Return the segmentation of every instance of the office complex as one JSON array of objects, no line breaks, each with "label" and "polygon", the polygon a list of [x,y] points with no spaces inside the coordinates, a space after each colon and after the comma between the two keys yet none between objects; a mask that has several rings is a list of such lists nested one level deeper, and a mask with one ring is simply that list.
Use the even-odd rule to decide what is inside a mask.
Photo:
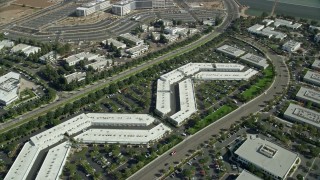
[{"label": "office complex", "polygon": [[16,100],[19,99],[19,95],[20,79],[20,74],[12,72],[10,72],[0,77],[0,104],[7,106]]},{"label": "office complex", "polygon": [[32,53],[34,54],[39,52],[42,49],[39,47],[37,47],[24,44],[19,44],[15,46],[11,49],[11,53],[15,53],[20,52],[24,53],[27,57],[28,56]]},{"label": "office complex", "polygon": [[316,72],[308,70],[303,79],[304,81],[314,85],[320,86],[320,74]]},{"label": "office complex", "polygon": [[242,169],[242,171],[236,179],[237,180],[262,180],[262,179],[258,177],[244,169],[243,171]]},{"label": "office complex", "polygon": [[320,70],[320,60],[318,59],[317,59],[313,62],[312,67],[313,68],[311,69]]},{"label": "office complex", "polygon": [[320,128],[320,113],[317,112],[310,109],[305,108],[301,106],[294,104],[290,104],[284,114],[284,117],[290,120],[309,124],[314,126],[318,128]]},{"label": "office complex", "polygon": [[300,100],[308,102],[306,101],[309,101],[313,103],[313,104],[319,106],[320,104],[320,91],[314,90],[309,88],[301,87],[297,94],[296,93],[296,98]]},{"label": "office complex", "polygon": [[111,7],[110,1],[101,0],[98,0],[84,4],[76,9],[76,15],[79,16],[87,16],[94,13],[98,11],[104,10],[110,7]]},{"label": "office complex", "polygon": [[233,57],[238,57],[244,54],[246,52],[238,48],[232,46],[226,45],[224,45],[218,48],[217,49],[217,50],[226,54]]},{"label": "office complex", "polygon": [[249,64],[259,68],[266,69],[268,66],[269,65],[266,59],[267,58],[265,58],[249,53],[245,54],[244,56],[240,57],[241,60]]}]

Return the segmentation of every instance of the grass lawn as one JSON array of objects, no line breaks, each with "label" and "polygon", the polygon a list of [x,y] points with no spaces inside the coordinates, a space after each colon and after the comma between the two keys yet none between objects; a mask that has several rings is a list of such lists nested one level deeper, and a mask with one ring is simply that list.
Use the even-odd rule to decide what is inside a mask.
[{"label": "grass lawn", "polygon": [[271,66],[268,67],[268,68],[263,71],[264,75],[264,77],[254,84],[248,89],[241,93],[241,95],[246,101],[251,99],[256,96],[256,95],[261,93],[261,91],[265,90],[270,84],[272,81],[274,76],[274,72]]}]

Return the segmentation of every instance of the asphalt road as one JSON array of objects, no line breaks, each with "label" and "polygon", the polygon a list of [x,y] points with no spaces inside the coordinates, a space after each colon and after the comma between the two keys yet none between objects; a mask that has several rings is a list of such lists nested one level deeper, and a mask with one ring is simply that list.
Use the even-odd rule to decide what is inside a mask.
[{"label": "asphalt road", "polygon": [[[214,135],[218,135],[221,129],[229,129],[231,125],[237,121],[240,121],[240,118],[257,112],[264,106],[266,101],[273,100],[275,96],[282,94],[284,90],[288,85],[289,81],[289,73],[282,57],[274,55],[272,55],[272,52],[264,51],[271,60],[275,67],[275,71],[277,74],[272,85],[270,87],[265,93],[261,95],[249,102],[241,106],[236,110],[212,124],[207,127],[194,135],[190,136],[169,151],[170,152],[173,150],[177,151],[176,155],[170,156],[168,152],[164,154],[153,161],[129,178],[129,180],[143,180],[158,179],[159,174],[159,170],[163,169],[168,170],[169,166],[165,166],[165,164],[174,165],[174,162],[179,162],[187,156],[189,150],[195,150],[202,143],[207,140]],[[260,49],[265,50],[263,47],[259,47]],[[252,44],[254,42],[249,42]]]}]

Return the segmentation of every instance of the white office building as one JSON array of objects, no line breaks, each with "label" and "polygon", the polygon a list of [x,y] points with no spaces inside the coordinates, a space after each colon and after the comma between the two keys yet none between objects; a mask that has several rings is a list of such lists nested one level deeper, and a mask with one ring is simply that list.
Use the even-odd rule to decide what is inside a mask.
[{"label": "white office building", "polygon": [[112,38],[111,38],[107,39],[108,40],[101,42],[104,44],[108,44],[110,46],[112,42],[112,45],[116,47],[117,49],[122,48],[120,49],[125,49],[126,48],[126,44],[123,43],[119,41]]},{"label": "white office building", "polygon": [[284,26],[294,29],[297,29],[301,27],[303,25],[299,23],[294,23],[291,21],[289,21],[281,19],[275,19],[274,25],[275,27]]},{"label": "white office building", "polygon": [[243,61],[254,66],[259,68],[266,69],[268,66],[269,65],[266,58],[261,57],[250,53],[248,53],[246,54],[240,58]]},{"label": "white office building", "polygon": [[244,169],[243,171],[242,169],[242,171],[236,179],[237,180],[262,180],[262,179],[253,174],[248,171]]},{"label": "white office building", "polygon": [[249,135],[246,140],[234,153],[238,156],[237,160],[245,164],[250,164],[261,170],[265,174],[269,175],[274,179],[285,179],[288,175],[291,169],[299,158],[298,154],[292,152],[279,146],[268,141],[260,138],[255,135]]},{"label": "white office building", "polygon": [[24,44],[19,44],[15,46],[11,49],[11,53],[13,53],[20,52],[20,51],[24,53],[27,57],[32,53],[34,54],[39,52],[42,49],[39,47],[37,47]]},{"label": "white office building", "polygon": [[133,35],[129,33],[124,33],[126,34],[122,34],[118,37],[120,37],[126,40],[131,42],[132,43],[136,45],[140,45],[144,43],[144,41],[136,36]]},{"label": "white office building", "polygon": [[296,98],[303,101],[309,101],[313,103],[318,106],[320,105],[320,91],[319,91],[312,89],[304,87],[301,87],[297,94],[296,93]]},{"label": "white office building", "polygon": [[6,47],[7,48],[13,47],[14,46],[14,42],[9,40],[3,40],[1,41],[0,42],[0,50]]},{"label": "white office building", "polygon": [[90,67],[92,67],[94,70],[99,71],[103,70],[107,68],[111,67],[113,61],[111,59],[107,59],[103,57],[100,57],[96,59],[96,61],[89,64],[84,67],[88,69]]},{"label": "white office building", "polygon": [[99,57],[99,55],[90,53],[88,52],[82,52],[74,55],[68,56],[70,57],[64,58],[64,59],[69,66],[73,66],[82,60],[83,60],[87,59],[86,60],[90,61],[94,60]]},{"label": "white office building", "polygon": [[85,80],[86,76],[86,72],[75,72],[73,73],[72,73],[68,75],[64,75],[65,79],[66,79],[67,83],[69,83],[73,81],[81,81]]},{"label": "white office building", "polygon": [[172,0],[123,0],[117,3],[112,6],[112,12],[115,14],[122,16],[129,14],[132,11],[138,9],[144,9],[161,8],[172,7]]},{"label": "white office building", "polygon": [[176,27],[166,27],[164,30],[165,32],[170,34],[171,35],[175,35],[183,33],[186,33],[184,32],[188,30],[186,28]]},{"label": "white office building", "polygon": [[319,86],[320,86],[320,74],[317,72],[312,71],[308,70],[303,79],[304,81],[309,83],[312,84]]},{"label": "white office building", "polygon": [[273,22],[274,24],[274,20],[270,19],[264,19],[262,22],[266,24],[266,26],[268,26],[272,24]]},{"label": "white office building", "polygon": [[12,72],[10,72],[0,77],[0,104],[6,106],[19,99],[20,77],[21,79],[20,74]]},{"label": "white office building", "polygon": [[131,1],[121,1],[113,5],[112,6],[112,12],[117,15],[122,16],[124,16],[128,14],[133,10],[132,5],[133,2]]},{"label": "white office building", "polygon": [[224,45],[218,48],[217,49],[217,50],[233,57],[238,57],[244,54],[246,52],[238,48],[227,45]]},{"label": "white office building", "polygon": [[48,62],[55,63],[57,60],[58,59],[61,57],[57,52],[53,51],[50,52],[40,57],[39,60],[42,62]]},{"label": "white office building", "polygon": [[82,6],[77,8],[76,11],[76,15],[79,16],[87,16],[94,13],[98,11],[101,11],[106,9],[110,7],[111,7],[110,1],[100,0],[96,0],[91,2],[83,4]]},{"label": "white office building", "polygon": [[269,38],[273,37],[277,39],[283,40],[283,39],[288,36],[284,33],[276,31],[275,32],[273,27],[264,27],[264,25],[256,24],[252,26],[247,29],[249,33],[256,34],[268,37]]},{"label": "white office building", "polygon": [[285,118],[290,120],[295,121],[302,123],[306,123],[314,126],[318,128],[320,128],[320,113],[310,109],[305,108],[301,106],[294,104],[291,103],[285,112],[284,115]]},{"label": "white office building", "polygon": [[134,58],[140,56],[146,52],[148,51],[149,47],[148,45],[140,44],[142,45],[138,45],[134,47],[127,49],[126,52],[132,57],[130,58]]},{"label": "white office building", "polygon": [[297,51],[301,46],[301,43],[299,42],[294,41],[290,40],[286,42],[282,47],[282,49],[290,53]]}]

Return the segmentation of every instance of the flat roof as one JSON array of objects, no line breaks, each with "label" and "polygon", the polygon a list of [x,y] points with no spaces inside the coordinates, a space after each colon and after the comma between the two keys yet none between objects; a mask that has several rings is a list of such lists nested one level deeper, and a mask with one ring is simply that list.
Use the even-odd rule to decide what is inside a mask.
[{"label": "flat roof", "polygon": [[157,92],[156,106],[156,110],[163,114],[163,115],[165,114],[169,114],[167,113],[171,112],[171,93],[169,92]]},{"label": "flat roof", "polygon": [[219,51],[230,55],[231,55],[235,57],[238,57],[244,54],[246,52],[242,50],[232,46],[226,45],[224,45],[216,49]]},{"label": "flat roof", "polygon": [[74,72],[74,73],[67,75],[64,76],[67,81],[67,83],[69,83],[73,81],[79,81],[84,80],[86,76],[86,72]]},{"label": "flat roof", "polygon": [[170,84],[176,83],[177,82],[184,78],[184,74],[176,69],[174,70],[169,72],[161,76],[160,75],[160,79],[165,80],[170,82]]},{"label": "flat roof", "polygon": [[292,166],[298,158],[298,154],[294,153],[279,146],[266,140],[260,139],[262,138],[254,137],[257,135],[250,135],[246,140],[235,152],[240,157],[268,172],[281,178],[285,178]]},{"label": "flat roof", "polygon": [[310,82],[314,83],[318,85],[320,85],[320,74],[316,72],[308,70],[304,77],[304,80],[306,80]]},{"label": "flat roof", "polygon": [[290,119],[293,120],[302,122],[318,127],[316,128],[320,128],[320,113],[317,112],[310,109],[305,108],[301,106],[294,104],[291,103],[287,109],[284,114],[285,117]]},{"label": "flat roof", "polygon": [[5,177],[5,180],[17,180],[26,179],[30,171],[32,166],[36,159],[41,149],[37,146],[35,146],[29,142],[25,143],[22,149],[12,165],[9,170]]},{"label": "flat roof", "polygon": [[82,53],[75,54],[68,57],[64,59],[67,63],[75,63],[85,59],[86,58],[90,61],[96,58],[98,58],[99,55],[87,52],[80,52]]},{"label": "flat roof", "polygon": [[302,100],[307,100],[319,105],[320,105],[320,91],[319,91],[312,89],[304,87],[301,87],[297,94],[296,93],[297,98],[304,99]]},{"label": "flat roof", "polygon": [[185,65],[178,68],[177,70],[181,72],[186,76],[189,76],[194,74],[200,71],[201,70],[214,70],[214,69],[213,65],[215,64],[209,63],[189,63]]},{"label": "flat roof", "polygon": [[109,63],[110,67],[112,63],[112,60],[110,59],[105,59],[105,58],[101,60],[100,58],[102,57],[99,57],[99,60],[96,61],[92,63],[86,65],[86,66],[84,67],[89,68],[90,65],[93,69],[96,69],[94,70],[104,67]]},{"label": "flat roof", "polygon": [[276,17],[274,24],[274,26],[278,27],[279,26],[284,26],[289,27],[295,29],[296,29],[302,26],[302,24],[298,23],[294,23],[294,25],[292,21],[282,20],[284,19],[277,19]]},{"label": "flat roof", "polygon": [[17,52],[21,51],[27,55],[27,57],[30,53],[34,53],[37,52],[41,49],[40,47],[32,46],[24,44],[19,44],[15,46],[11,49],[11,52]]},{"label": "flat roof", "polygon": [[111,43],[118,48],[121,48],[119,47],[124,48],[127,47],[125,46],[127,45],[119,41],[112,38],[111,38],[107,39],[107,41],[108,45],[112,44]]},{"label": "flat roof", "polygon": [[148,50],[149,46],[147,45],[140,45],[142,44],[135,46],[126,50],[128,52],[132,54],[134,54],[138,52],[145,51],[143,50]]},{"label": "flat roof", "polygon": [[320,59],[319,61],[318,59],[314,61],[312,65],[312,68],[319,69],[320,69]]},{"label": "flat roof", "polygon": [[170,118],[175,121],[178,125],[186,119],[190,117],[191,115],[197,111],[196,106],[194,91],[192,80],[188,78],[188,79],[185,80],[179,83],[179,92],[180,106],[180,110],[171,116]]},{"label": "flat roof", "polygon": [[290,49],[300,45],[302,43],[298,42],[291,40],[290,40],[288,41],[282,46],[286,47],[290,48]]},{"label": "flat roof", "polygon": [[157,140],[165,135],[165,133],[169,132],[172,130],[170,128],[161,123],[149,130],[127,129],[90,129],[76,136],[75,139],[79,141],[90,143],[115,143],[142,144],[146,144],[151,141]]},{"label": "flat roof", "polygon": [[239,175],[236,179],[237,180],[262,180],[262,179],[253,174],[248,171],[244,169]]},{"label": "flat roof", "polygon": [[262,30],[265,26],[260,24],[256,24],[252,26],[247,29],[250,33],[251,30],[251,32],[258,31]]},{"label": "flat roof", "polygon": [[242,64],[232,63],[215,63],[214,65],[216,70],[218,71],[220,70],[222,71],[227,69],[229,71],[239,71],[243,70],[245,66],[241,65]]},{"label": "flat roof", "polygon": [[258,73],[258,71],[251,69],[249,69],[244,72],[207,72],[201,72],[193,76],[194,79],[203,80],[249,80],[250,78]]},{"label": "flat roof", "polygon": [[126,34],[121,34],[120,37],[124,38],[131,41],[136,43],[140,43],[144,41],[143,40],[139,38],[138,37],[133,35],[129,33],[124,33]]},{"label": "flat roof", "polygon": [[67,157],[71,148],[71,143],[69,142],[65,142],[50,149],[45,158],[44,162],[43,162],[36,178],[36,180],[50,179],[54,179],[57,180],[61,178],[59,177],[62,172],[64,164],[65,164]]},{"label": "flat roof", "polygon": [[60,58],[60,55],[55,51],[50,51],[50,52],[38,58],[41,60],[47,60],[56,59]]},{"label": "flat roof", "polygon": [[170,89],[170,85],[169,81],[166,81],[159,79],[157,81],[157,92],[168,92],[172,91]]},{"label": "flat roof", "polygon": [[271,35],[275,36],[275,38],[279,39],[283,39],[288,36],[287,35],[287,34],[277,31],[274,31],[274,28],[270,27],[268,27],[264,28],[261,32],[266,34],[267,35]]},{"label": "flat roof", "polygon": [[254,64],[256,66],[265,68],[268,67],[268,63],[266,58],[259,56],[249,53],[246,54],[240,58],[241,60]]},{"label": "flat roof", "polygon": [[130,125],[143,126],[147,126],[153,123],[153,122],[157,119],[147,114],[126,114],[106,113],[87,113],[86,115],[91,121],[93,125],[99,125],[97,124],[106,125]]},{"label": "flat roof", "polygon": [[10,72],[0,77],[0,101],[2,101],[8,104],[12,102],[16,99],[18,98],[20,81],[20,74],[14,72]]}]

